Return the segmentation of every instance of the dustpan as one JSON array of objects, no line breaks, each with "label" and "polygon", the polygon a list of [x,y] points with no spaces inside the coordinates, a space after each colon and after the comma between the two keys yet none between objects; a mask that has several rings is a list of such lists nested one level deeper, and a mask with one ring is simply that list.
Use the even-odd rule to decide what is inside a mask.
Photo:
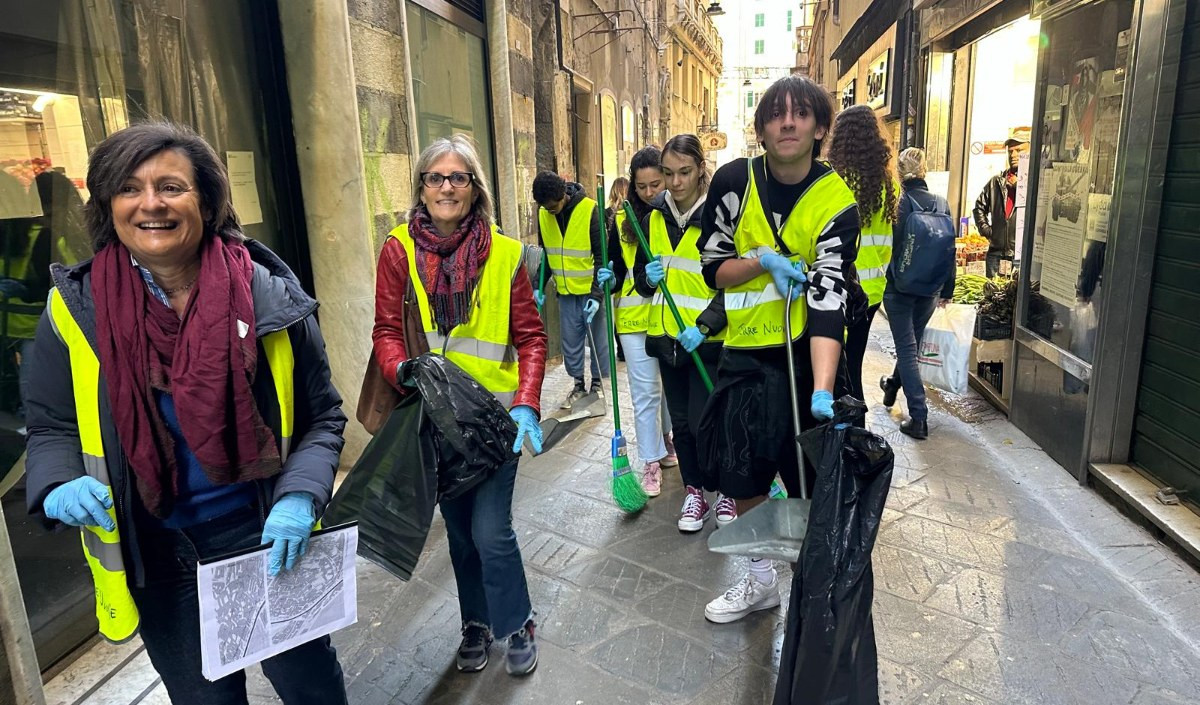
[{"label": "dustpan", "polygon": [[[542,420],[540,424],[542,432],[542,452],[546,452],[553,447],[586,419],[604,416],[606,407],[598,393],[591,393],[576,401],[566,413],[559,416],[551,417]],[[532,454],[533,450],[527,441],[526,445]]]},{"label": "dustpan", "polygon": [[713,552],[785,561],[792,563],[798,562],[807,529],[811,506],[810,499],[790,498],[768,500],[747,512],[731,523],[710,534],[708,540],[708,547]]}]

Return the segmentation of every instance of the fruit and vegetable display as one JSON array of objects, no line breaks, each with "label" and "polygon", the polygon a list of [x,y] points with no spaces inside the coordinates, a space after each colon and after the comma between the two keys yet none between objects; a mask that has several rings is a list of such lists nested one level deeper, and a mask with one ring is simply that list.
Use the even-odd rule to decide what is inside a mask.
[{"label": "fruit and vegetable display", "polygon": [[958,240],[956,244],[956,266],[965,267],[974,262],[984,262],[989,246],[989,241],[986,237],[973,233]]},{"label": "fruit and vegetable display", "polygon": [[984,296],[984,289],[988,281],[987,277],[971,274],[962,274],[957,277],[952,299],[953,303],[974,305],[981,302]]}]

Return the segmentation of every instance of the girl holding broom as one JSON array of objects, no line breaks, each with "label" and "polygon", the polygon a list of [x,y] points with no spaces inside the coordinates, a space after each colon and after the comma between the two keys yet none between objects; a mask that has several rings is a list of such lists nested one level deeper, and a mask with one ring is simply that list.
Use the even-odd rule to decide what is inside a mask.
[{"label": "girl holding broom", "polygon": [[[711,508],[704,492],[717,490],[703,479],[697,449],[697,429],[709,390],[690,353],[697,350],[710,378],[715,378],[726,323],[723,296],[708,286],[703,279],[697,242],[700,234],[699,226],[709,182],[704,151],[697,136],[683,133],[668,140],[662,152],[661,165],[667,189],[650,201],[651,210],[640,222],[655,256],[651,261],[639,247],[634,268],[635,290],[651,299],[646,351],[659,361],[663,386],[672,423],[685,495],[678,522],[680,532],[700,532],[712,509],[720,526],[737,519],[735,502],[719,494]],[[659,286],[665,281],[683,319],[683,327],[677,323]]]},{"label": "girl holding broom", "polygon": [[[610,230],[609,254],[619,253],[608,266],[599,270],[598,281],[601,286],[610,280],[612,290],[617,293],[614,304],[615,326],[625,357],[626,367],[635,416],[635,427],[639,458],[643,462],[642,487],[650,498],[661,493],[661,467],[677,467],[678,462],[671,436],[672,425],[663,399],[658,359],[647,355],[646,344],[652,298],[636,291],[631,273],[637,256],[637,239],[626,220],[624,211],[618,206],[614,210],[613,226]],[[663,190],[665,182],[660,164],[661,152],[657,146],[648,146],[635,153],[630,163],[630,183],[633,188],[626,196],[639,219],[649,213],[651,200]]]}]

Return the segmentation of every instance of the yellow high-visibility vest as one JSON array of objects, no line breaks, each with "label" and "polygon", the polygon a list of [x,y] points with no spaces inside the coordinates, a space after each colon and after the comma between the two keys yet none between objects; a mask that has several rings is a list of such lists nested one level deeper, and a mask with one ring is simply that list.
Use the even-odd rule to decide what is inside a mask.
[{"label": "yellow high-visibility vest", "polygon": [[[870,222],[861,226],[858,247],[858,252],[855,263],[861,285],[869,300],[871,306],[881,304],[886,283],[886,271],[892,255],[893,233],[892,222],[885,218],[882,206],[879,211],[873,214]],[[895,193],[900,193],[897,186]]]},{"label": "yellow high-visibility vest", "polygon": [[[749,349],[779,347],[785,343],[784,315],[785,311],[784,295],[778,291],[770,274],[765,271],[746,283],[725,290],[725,308],[728,321],[725,347]],[[781,228],[780,236],[790,252],[791,261],[803,261],[810,269],[816,260],[816,247],[820,234],[843,212],[857,207],[852,192],[840,176],[830,170],[816,180],[804,191]],[[734,235],[734,245],[740,258],[754,258],[767,253],[780,253],[771,228],[759,197],[752,167],[748,166],[749,180],[740,220]],[[807,305],[803,297],[790,306],[793,340],[799,339],[804,331],[807,319]]]},{"label": "yellow high-visibility vest", "polygon": [[428,296],[418,273],[414,242],[407,231],[407,225],[400,225],[390,233],[405,249],[409,265],[409,275],[416,293],[423,327],[431,351],[442,354],[466,372],[491,393],[507,408],[511,407],[519,382],[517,351],[512,341],[510,320],[512,287],[522,261],[523,247],[520,242],[500,234],[496,227],[492,225],[492,246],[475,289],[473,309],[467,323],[454,327],[446,337],[438,331]]},{"label": "yellow high-visibility vest", "polygon": [[615,220],[621,250],[620,255],[625,265],[627,273],[620,292],[616,296],[614,315],[616,332],[620,334],[642,333],[648,331],[651,308],[651,297],[644,297],[638,293],[634,285],[633,270],[638,249],[636,240],[631,244],[622,236],[626,215],[618,209]]},{"label": "yellow high-visibility vest", "polygon": [[[55,287],[49,298],[50,320],[59,339],[68,347],[76,416],[84,471],[107,488],[114,499],[114,506],[108,510],[109,517],[116,523],[116,502],[120,500],[113,490],[106,461],[99,410],[99,390],[100,368],[98,358],[82,330],[68,309],[59,291]],[[139,614],[128,586],[120,540],[119,527],[110,532],[98,527],[81,527],[83,552],[92,574],[95,589],[96,611],[100,634],[110,642],[121,643],[136,635],[139,624]],[[280,449],[281,460],[286,460],[292,438],[295,417],[294,394],[294,356],[288,333],[284,330],[264,335],[261,339],[279,403],[281,440]]]},{"label": "yellow high-visibility vest", "polygon": [[[649,242],[652,253],[661,256],[666,275],[665,281],[686,328],[696,324],[697,319],[717,294],[708,286],[702,275],[700,253],[697,244],[700,233],[698,226],[690,226],[686,229],[677,247],[672,247],[663,212],[654,209],[649,218]],[[657,337],[666,336],[677,339],[681,331],[668,305],[660,287],[655,294],[651,305],[648,335]],[[725,330],[708,335],[707,342],[724,340]]]},{"label": "yellow high-visibility vest", "polygon": [[584,197],[574,208],[568,222],[565,235],[559,227],[556,216],[543,208],[539,208],[539,224],[550,270],[553,274],[559,294],[584,295],[591,293],[594,274],[594,261],[591,245],[591,221],[597,205],[594,200]]},{"label": "yellow high-visibility vest", "polygon": [[[33,340],[45,303],[45,299],[31,300],[0,295],[4,317],[3,326],[3,335],[9,339]],[[6,264],[5,276],[18,281],[24,281],[28,274],[34,248],[43,228],[40,224],[35,223],[30,227],[20,256],[10,259]]]}]

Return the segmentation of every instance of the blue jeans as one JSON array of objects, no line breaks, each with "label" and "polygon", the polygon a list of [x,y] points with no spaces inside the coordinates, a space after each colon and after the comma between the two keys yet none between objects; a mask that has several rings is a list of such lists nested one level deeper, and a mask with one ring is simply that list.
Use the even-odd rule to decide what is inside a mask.
[{"label": "blue jeans", "polygon": [[590,371],[593,384],[598,384],[600,379],[609,377],[609,353],[604,310],[598,311],[591,325],[593,346],[587,335],[588,328],[584,311],[584,306],[589,297],[585,295],[571,295],[559,294],[558,299],[560,323],[564,361],[567,373],[579,383],[584,383],[585,346],[591,349]]},{"label": "blue jeans", "polygon": [[885,291],[883,301],[896,348],[897,360],[893,381],[898,377],[907,400],[910,418],[917,421],[927,420],[928,413],[924,385],[919,373],[918,354],[925,327],[937,306],[938,296],[917,296],[900,293],[889,288]]},{"label": "blue jeans", "polygon": [[454,568],[463,625],[476,624],[488,626],[499,638],[506,638],[520,630],[532,616],[531,602],[518,542],[512,527],[512,501],[517,469],[517,458],[501,467],[487,480],[462,496],[439,503],[447,530],[450,556]]},{"label": "blue jeans", "polygon": [[[210,683],[201,674],[201,653],[196,568],[198,558],[216,556],[261,544],[261,520],[255,504],[183,530],[164,529],[147,522],[139,522],[138,538],[146,573],[145,587],[129,586],[141,618],[140,633],[148,653],[174,704],[243,705],[247,703],[245,672],[238,672]],[[347,704],[343,672],[328,636],[308,642],[261,662],[262,670],[285,705]]]}]

